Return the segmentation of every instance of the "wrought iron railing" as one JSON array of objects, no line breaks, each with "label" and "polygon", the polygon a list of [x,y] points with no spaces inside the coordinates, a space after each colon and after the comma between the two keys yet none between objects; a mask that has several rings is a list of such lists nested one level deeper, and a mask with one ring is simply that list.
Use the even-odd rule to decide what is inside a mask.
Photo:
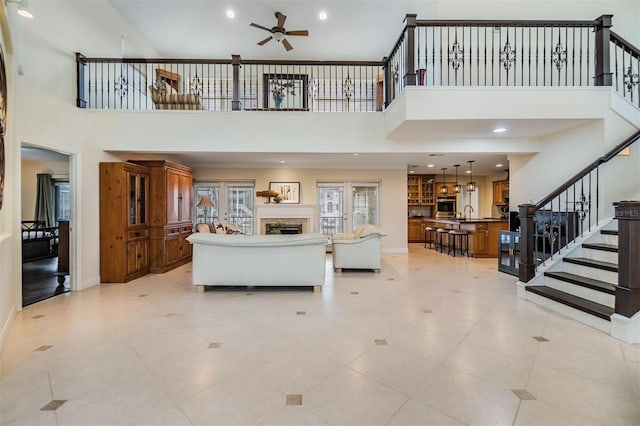
[{"label": "wrought iron railing", "polygon": [[[640,139],[640,130],[633,135],[593,162],[536,204],[527,204],[519,206],[520,210],[521,238],[520,281],[527,282],[533,278],[538,267],[556,254],[566,249],[568,245],[597,225],[602,216],[600,211],[602,199],[600,170],[603,165],[607,163],[612,167],[617,167],[616,162],[608,163]],[[629,179],[637,179],[636,175]]]},{"label": "wrought iron railing", "polygon": [[231,60],[133,59],[88,58],[77,53],[78,81],[78,106],[84,108],[109,109],[182,109],[216,111],[247,110],[274,111],[359,112],[373,112],[382,110],[382,62],[290,61],[275,61],[243,60],[235,54]]},{"label": "wrought iron railing", "polygon": [[330,236],[331,234],[338,233],[343,233],[343,220],[342,216],[328,217],[319,217],[319,232],[326,235]]},{"label": "wrought iron railing", "polygon": [[629,101],[636,107],[640,108],[640,50],[624,39],[612,31],[610,38],[612,47],[611,51],[612,57],[613,85],[618,94],[619,94]]},{"label": "wrought iron railing", "polygon": [[575,86],[610,85],[611,78],[609,70],[610,62],[601,58],[608,58],[611,21],[611,16],[604,15],[592,21],[477,20],[417,20],[415,15],[406,15],[405,27],[386,60],[386,76],[387,80],[385,104],[389,105],[407,86]]}]

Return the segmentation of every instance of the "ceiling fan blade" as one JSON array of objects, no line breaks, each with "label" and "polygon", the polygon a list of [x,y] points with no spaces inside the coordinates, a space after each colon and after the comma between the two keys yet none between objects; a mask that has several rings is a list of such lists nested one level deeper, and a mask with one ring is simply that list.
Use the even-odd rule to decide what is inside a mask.
[{"label": "ceiling fan blade", "polygon": [[295,30],[291,31],[286,31],[285,33],[286,35],[297,36],[308,36],[309,34],[308,30]]},{"label": "ceiling fan blade", "polygon": [[265,39],[257,43],[257,44],[262,46],[263,45],[267,43],[268,42],[273,39],[273,36],[270,36]]},{"label": "ceiling fan blade", "polygon": [[271,32],[271,29],[252,22],[250,25],[251,26],[261,29]]},{"label": "ceiling fan blade", "polygon": [[279,12],[276,13],[277,21],[277,26],[280,27],[284,27],[285,22],[287,18],[286,15],[283,14]]},{"label": "ceiling fan blade", "polygon": [[293,49],[293,48],[289,42],[285,39],[284,38],[281,42],[284,47],[285,47],[286,51],[289,51]]}]

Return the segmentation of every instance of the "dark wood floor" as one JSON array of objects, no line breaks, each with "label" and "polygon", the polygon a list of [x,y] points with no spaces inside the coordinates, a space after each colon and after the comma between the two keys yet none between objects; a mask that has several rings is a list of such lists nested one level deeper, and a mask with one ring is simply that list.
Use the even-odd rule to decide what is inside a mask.
[{"label": "dark wood floor", "polygon": [[66,277],[64,284],[58,285],[57,268],[57,258],[52,258],[23,263],[22,268],[22,301],[23,307],[69,291],[69,276]]}]

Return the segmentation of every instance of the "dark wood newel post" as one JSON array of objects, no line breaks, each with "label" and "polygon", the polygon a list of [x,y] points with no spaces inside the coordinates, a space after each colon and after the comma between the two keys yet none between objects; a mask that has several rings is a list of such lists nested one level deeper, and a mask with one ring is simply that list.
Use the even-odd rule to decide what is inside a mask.
[{"label": "dark wood newel post", "polygon": [[622,201],[614,204],[615,208],[615,215],[618,221],[618,286],[615,296],[615,313],[630,318],[640,310],[640,201]]},{"label": "dark wood newel post", "polygon": [[522,282],[529,282],[535,275],[535,259],[534,246],[535,248],[534,236],[535,232],[534,227],[535,226],[534,219],[536,210],[536,206],[532,204],[519,205],[520,229],[520,249],[519,274],[519,280]]},{"label": "dark wood newel post", "polygon": [[612,19],[613,15],[603,15],[595,20],[596,24],[595,33],[595,55],[596,53],[595,77],[594,86],[612,86],[612,74],[610,71],[610,29],[612,25]]},{"label": "dark wood newel post", "polygon": [[391,86],[393,83],[393,78],[391,74],[390,65],[387,57],[385,57],[381,60],[384,64],[383,72],[384,78],[384,110],[388,107],[391,102]]},{"label": "dark wood newel post", "polygon": [[232,55],[233,78],[232,89],[232,111],[241,111],[241,104],[239,98],[239,89],[240,85],[239,81],[240,79],[239,75],[241,64],[241,59],[240,55]]},{"label": "dark wood newel post", "polygon": [[78,108],[86,108],[86,103],[84,90],[85,84],[85,71],[86,63],[84,60],[85,56],[78,52],[76,52],[75,55],[76,59],[77,71],[77,95],[76,104]]},{"label": "dark wood newel post", "polygon": [[405,66],[403,80],[405,86],[412,86],[416,85],[415,60],[415,36],[416,20],[417,14],[406,14],[405,23],[406,38],[405,39]]}]

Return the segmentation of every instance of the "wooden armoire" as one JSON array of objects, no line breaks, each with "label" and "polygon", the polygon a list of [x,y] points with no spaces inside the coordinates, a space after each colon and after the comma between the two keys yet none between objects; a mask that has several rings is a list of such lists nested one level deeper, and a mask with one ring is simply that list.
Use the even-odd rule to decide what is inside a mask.
[{"label": "wooden armoire", "polygon": [[149,226],[148,222],[149,212],[149,185],[150,169],[139,165],[125,162],[100,163],[100,278],[102,283],[126,282],[149,273]]},{"label": "wooden armoire", "polygon": [[163,273],[176,267],[191,261],[192,253],[191,246],[186,239],[192,232],[192,196],[193,168],[167,161],[130,161],[136,164],[149,168],[150,174],[149,237],[150,257],[149,255],[150,271],[156,273]]}]

